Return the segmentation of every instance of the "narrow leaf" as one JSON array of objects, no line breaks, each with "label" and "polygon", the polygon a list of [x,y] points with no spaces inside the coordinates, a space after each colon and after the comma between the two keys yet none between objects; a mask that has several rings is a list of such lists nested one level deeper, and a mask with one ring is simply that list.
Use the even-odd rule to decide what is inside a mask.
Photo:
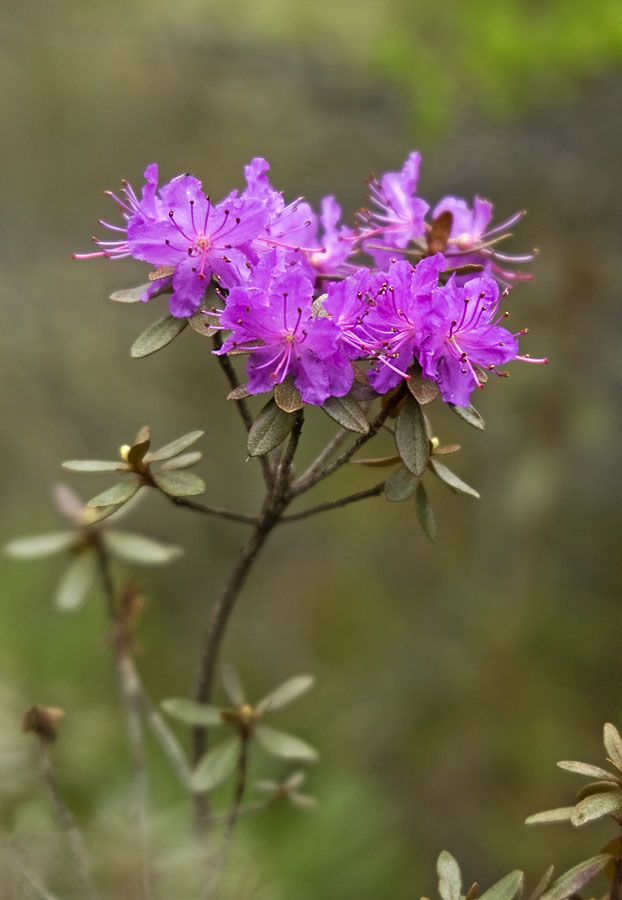
[{"label": "narrow leaf", "polygon": [[150,430],[148,426],[144,426],[138,433],[134,443],[130,448],[127,454],[127,461],[130,466],[134,468],[138,467],[143,460],[149,449],[150,445]]},{"label": "narrow leaf", "polygon": [[620,814],[622,811],[622,793],[618,792],[612,792],[610,793],[600,793],[591,795],[581,800],[574,808],[570,821],[575,827],[579,827],[588,823],[599,819],[611,814]]},{"label": "narrow leaf", "polygon": [[245,399],[252,396],[247,387],[247,385],[239,385],[235,388],[229,392],[226,399],[235,401]]},{"label": "narrow leaf", "polygon": [[434,542],[436,535],[436,529],[434,513],[428,497],[427,492],[422,482],[419,481],[416,488],[415,497],[417,516],[419,522],[425,534],[431,542]]},{"label": "narrow leaf", "polygon": [[235,768],[239,757],[240,749],[238,737],[228,739],[211,750],[201,759],[191,777],[191,784],[194,791],[199,792],[209,791],[223,782],[231,775]]},{"label": "narrow leaf", "polygon": [[303,402],[299,392],[294,383],[291,375],[288,375],[283,382],[274,385],[274,398],[278,407],[287,413],[291,413],[303,408],[305,404]]},{"label": "narrow leaf", "polygon": [[370,428],[369,423],[362,409],[357,401],[353,398],[350,393],[342,397],[329,397],[322,406],[323,411],[331,418],[344,428],[350,431],[361,434],[367,434]]},{"label": "narrow leaf", "polygon": [[218,316],[200,311],[188,318],[188,323],[193,330],[202,336],[211,337],[219,331],[220,329]]},{"label": "narrow leaf", "polygon": [[557,766],[566,771],[573,773],[600,780],[610,780],[614,777],[612,773],[600,767],[577,761],[568,761],[564,760],[558,762]]},{"label": "narrow leaf", "polygon": [[170,544],[165,544],[151,538],[123,531],[109,530],[104,533],[103,538],[109,551],[114,555],[130,562],[146,565],[158,565],[170,563],[183,555],[184,551],[182,547]]},{"label": "narrow leaf", "polygon": [[617,781],[609,780],[607,781],[602,781],[590,782],[587,784],[577,792],[577,801],[581,800],[589,796],[600,793],[609,793],[621,790],[620,785]]},{"label": "narrow leaf", "polygon": [[146,458],[148,462],[167,460],[181,453],[197,441],[205,432],[201,430],[197,430],[186,434],[165,445],[157,450],[150,452]]},{"label": "narrow leaf", "polygon": [[406,381],[408,389],[413,396],[421,405],[425,405],[433,401],[441,394],[437,382],[424,378],[422,373],[410,370],[410,378]]},{"label": "narrow leaf", "polygon": [[483,431],[486,426],[482,417],[473,406],[463,407],[448,403],[449,408],[464,421],[476,429]]},{"label": "narrow leaf", "polygon": [[55,595],[55,605],[66,612],[75,609],[82,604],[95,582],[97,574],[97,559],[95,553],[91,550],[86,550],[78,555],[69,565],[63,574],[56,588]]},{"label": "narrow leaf", "polygon": [[213,706],[196,702],[185,698],[169,698],[161,702],[161,706],[164,711],[173,718],[192,726],[203,726],[210,727],[219,726],[224,724],[219,709]]},{"label": "narrow leaf", "polygon": [[525,820],[525,824],[529,825],[540,824],[547,824],[559,822],[569,822],[573,813],[574,807],[567,807],[563,808],[556,808],[531,815]]},{"label": "narrow leaf", "polygon": [[421,476],[425,470],[430,454],[430,446],[420,405],[413,397],[408,396],[398,416],[395,429],[396,446],[404,464],[411,473],[416,476]]},{"label": "narrow leaf", "polygon": [[579,891],[606,866],[611,858],[610,854],[600,854],[582,862],[565,873],[541,896],[541,900],[564,900]]},{"label": "narrow leaf", "polygon": [[131,358],[141,358],[153,354],[167,345],[185,329],[188,323],[186,318],[179,318],[171,315],[167,315],[150,326],[134,341],[130,351]]},{"label": "narrow leaf", "polygon": [[375,468],[389,467],[401,463],[401,458],[398,454],[397,456],[393,456],[374,458],[362,458],[350,460],[351,465],[352,464]]},{"label": "narrow leaf", "polygon": [[62,467],[69,470],[79,472],[99,472],[122,471],[128,471],[128,466],[121,460],[112,461],[94,460],[67,460],[62,463]]},{"label": "narrow leaf", "polygon": [[552,864],[546,870],[542,877],[528,899],[529,900],[538,900],[541,896],[549,887],[552,881],[555,868]]},{"label": "narrow leaf", "polygon": [[288,794],[288,797],[292,805],[297,808],[303,810],[309,810],[317,808],[317,799],[311,796],[293,791]]},{"label": "narrow leaf", "polygon": [[384,491],[384,495],[387,500],[391,502],[402,502],[410,498],[415,492],[417,487],[418,479],[402,463],[389,477],[385,482]]},{"label": "narrow leaf", "polygon": [[150,282],[133,288],[117,291],[110,295],[110,299],[117,302],[126,303],[133,303],[141,301],[141,297],[151,286]]},{"label": "narrow leaf", "polygon": [[445,483],[450,489],[456,493],[461,493],[479,499],[480,496],[478,492],[463,481],[454,473],[441,463],[432,457],[429,462],[429,466],[439,479]]},{"label": "narrow leaf", "polygon": [[10,541],[4,548],[4,553],[11,557],[21,559],[33,559],[56,554],[66,550],[77,542],[77,534],[73,531],[65,531],[31,536]]},{"label": "narrow leaf", "polygon": [[604,744],[609,757],[616,768],[622,771],[622,739],[617,729],[610,723],[604,724]]},{"label": "narrow leaf", "polygon": [[74,523],[79,525],[84,524],[84,515],[85,509],[83,501],[75,491],[67,485],[61,483],[55,485],[52,490],[54,501],[60,513]]},{"label": "narrow leaf", "polygon": [[171,496],[182,497],[193,496],[204,493],[206,489],[206,485],[202,478],[191,472],[183,470],[179,471],[167,471],[153,472],[152,477],[158,487],[165,493]]},{"label": "narrow leaf", "polygon": [[437,861],[438,891],[442,900],[460,900],[462,885],[462,879],[460,869],[458,863],[450,853],[446,851],[442,851],[439,856]]},{"label": "narrow leaf", "polygon": [[318,753],[314,748],[304,741],[297,737],[274,729],[264,725],[258,725],[254,732],[259,743],[267,753],[280,758],[302,760],[310,762],[318,760]]},{"label": "narrow leaf", "polygon": [[247,442],[248,455],[255,457],[265,455],[283,442],[290,432],[295,422],[295,416],[285,412],[278,407],[272,397],[262,409],[253,423],[249,432]]},{"label": "narrow leaf", "polygon": [[128,501],[140,489],[142,482],[138,477],[128,478],[105,491],[88,501],[87,506],[94,507],[118,506]]},{"label": "narrow leaf", "polygon": [[300,675],[287,680],[272,691],[256,704],[255,711],[256,715],[260,716],[268,712],[272,712],[277,710],[296,700],[305,693],[312,687],[314,680],[311,676],[305,675]]},{"label": "narrow leaf", "polygon": [[229,664],[224,664],[221,669],[221,680],[226,693],[231,701],[236,707],[242,707],[245,703],[245,692],[240,678],[234,667]]},{"label": "narrow leaf", "polygon": [[515,897],[521,897],[524,884],[524,873],[518,870],[514,870],[503,878],[482,894],[480,896],[479,900],[514,900]]},{"label": "narrow leaf", "polygon": [[179,470],[189,468],[197,464],[202,458],[202,453],[199,451],[192,451],[188,453],[180,455],[164,462],[161,467],[160,471],[164,471]]}]

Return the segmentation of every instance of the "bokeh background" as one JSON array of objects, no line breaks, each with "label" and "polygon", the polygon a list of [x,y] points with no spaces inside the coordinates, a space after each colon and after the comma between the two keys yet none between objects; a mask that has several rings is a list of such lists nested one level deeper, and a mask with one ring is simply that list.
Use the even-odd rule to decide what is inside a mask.
[{"label": "bokeh background", "polygon": [[[518,866],[535,879],[550,861],[566,867],[598,850],[608,831],[526,830],[522,820],[536,810],[570,803],[576,785],[553,765],[558,758],[601,759],[601,723],[622,722],[620,577],[619,368],[619,289],[622,8],[617,0],[582,5],[571,0],[457,0],[317,1],[187,0],[3,1],[0,34],[2,315],[2,540],[59,526],[49,487],[63,478],[87,498],[105,487],[104,480],[61,472],[63,458],[108,457],[148,422],[158,444],[196,428],[205,428],[203,473],[211,502],[253,511],[261,497],[258,465],[247,461],[238,420],[206,342],[187,330],[171,348],[142,361],[128,358],[134,336],[162,314],[163,301],[123,308],[106,300],[112,291],[144,282],[144,267],[130,261],[73,262],[71,251],[88,250],[97,219],[115,214],[102,192],[124,177],[139,185],[145,164],[158,160],[164,178],[192,169],[217,197],[242,183],[242,166],[256,154],[270,159],[272,180],[289,198],[336,193],[350,217],[365,200],[364,178],[399,166],[413,147],[424,153],[420,192],[431,203],[447,192],[491,198],[500,217],[528,207],[513,247],[541,247],[533,285],[517,288],[512,299],[515,326],[531,328],[523,348],[551,360],[549,367],[519,366],[476,399],[488,426],[482,435],[442,409],[433,410],[437,434],[465,447],[454,467],[483,494],[479,504],[430,486],[438,523],[438,543],[429,545],[418,529],[412,503],[390,505],[379,499],[276,532],[240,601],[222,656],[239,667],[254,697],[298,671],[316,675],[315,691],[275,723],[302,734],[322,751],[309,786],[321,803],[313,815],[280,808],[240,826],[236,896],[300,900],[405,900],[434,892],[434,861],[442,847],[459,857],[467,879],[488,883]],[[73,897],[31,745],[19,730],[21,712],[34,701],[62,706],[69,714],[55,757],[59,777],[94,850],[100,875],[114,898],[137,898],[127,792],[129,762],[99,593],[72,616],[56,613],[51,602],[62,560],[23,564],[4,560],[0,625],[0,821],[5,848],[0,896],[22,897],[8,857],[15,853]],[[244,526],[207,521],[148,497],[131,520],[138,531],[187,546],[187,558],[164,571],[138,573],[150,602],[141,631],[141,669],[155,699],[186,693],[193,679],[201,626],[243,538]],[[182,898],[182,873],[189,865],[186,809],[156,747],[151,747],[150,771],[162,884]],[[318,490],[318,500],[375,483],[373,474],[354,467]],[[332,431],[328,418],[310,414],[302,453],[308,457]],[[257,756],[258,775],[283,772]]]}]

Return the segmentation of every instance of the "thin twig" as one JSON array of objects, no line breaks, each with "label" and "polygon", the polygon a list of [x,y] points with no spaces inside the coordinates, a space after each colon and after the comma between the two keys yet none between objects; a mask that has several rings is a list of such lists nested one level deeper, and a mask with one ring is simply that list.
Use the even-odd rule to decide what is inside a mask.
[{"label": "thin twig", "polygon": [[334,501],[329,501],[310,508],[301,512],[283,516],[279,522],[286,523],[303,520],[318,513],[343,507],[362,500],[380,495],[384,489],[385,482],[383,481],[366,490],[351,494]]},{"label": "thin twig", "polygon": [[[230,358],[225,354],[217,356],[221,368],[227,379],[232,391],[241,385]],[[249,432],[253,422],[253,418],[245,399],[242,398],[235,401],[238,410],[247,432]],[[267,487],[272,488],[274,478],[270,463],[266,456],[261,456],[260,459],[264,480]],[[222,338],[218,332],[213,337],[214,348],[219,350],[222,346]]]},{"label": "thin twig", "polygon": [[239,513],[222,508],[214,507],[184,498],[167,495],[174,505],[190,509],[205,514],[233,521],[249,524],[256,524],[258,520],[257,517],[250,514]]},{"label": "thin twig", "polygon": [[278,499],[287,495],[288,491],[292,462],[296,452],[299,442],[304,422],[304,412],[300,410],[295,413],[295,419],[290,436],[287,447],[276,473],[274,492],[274,496]]},{"label": "thin twig", "polygon": [[336,458],[321,468],[313,467],[314,471],[309,475],[302,476],[291,486],[291,496],[297,496],[303,493],[344,465],[356,452],[380,430],[386,419],[403,398],[406,388],[402,385],[386,403],[370,425],[369,431],[365,434],[360,435],[351,445]]},{"label": "thin twig", "polygon": [[182,784],[186,789],[190,790],[191,771],[184,752],[177,739],[147,693],[132,659],[128,657],[129,663],[132,667],[137,691],[137,700],[140,704],[143,713],[154,735]]},{"label": "thin twig", "polygon": [[299,478],[296,483],[304,483],[318,471],[322,468],[332,455],[352,433],[346,429],[340,428],[323,449],[317,457]]},{"label": "thin twig", "polygon": [[[112,638],[122,699],[123,699],[130,752],[132,761],[134,790],[136,801],[136,813],[140,842],[141,882],[142,895],[147,900],[153,897],[151,882],[149,855],[148,782],[147,777],[143,730],[141,718],[140,683],[127,646],[125,646],[120,634],[113,634]],[[100,576],[106,597],[109,619],[112,627],[125,627],[120,618],[117,606],[115,589],[110,569],[109,558],[104,544],[100,540],[95,543]]]},{"label": "thin twig", "polygon": [[59,823],[66,835],[69,848],[75,863],[85,896],[91,900],[96,900],[99,896],[93,880],[92,870],[83,837],[70,810],[65,803],[61,793],[52,768],[47,745],[42,740],[40,744],[41,754],[41,763],[44,777],[53,801]]}]

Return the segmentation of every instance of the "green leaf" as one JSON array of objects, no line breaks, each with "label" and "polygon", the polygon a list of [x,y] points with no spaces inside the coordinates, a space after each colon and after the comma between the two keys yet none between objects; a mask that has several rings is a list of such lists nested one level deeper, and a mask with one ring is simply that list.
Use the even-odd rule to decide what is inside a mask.
[{"label": "green leaf", "polygon": [[479,493],[472,488],[445,466],[432,457],[429,462],[429,466],[439,479],[445,483],[450,489],[456,493],[461,493],[479,499]]},{"label": "green leaf", "polygon": [[610,723],[604,724],[604,731],[603,735],[605,748],[611,761],[615,767],[622,771],[622,739],[617,729]]},{"label": "green leaf", "polygon": [[600,854],[580,863],[565,873],[541,896],[540,900],[564,900],[580,890],[605,867],[612,857],[608,854]]},{"label": "green leaf", "polygon": [[524,873],[518,870],[514,870],[496,883],[481,895],[479,900],[514,900],[515,897],[521,897],[524,883]]},{"label": "green leaf", "polygon": [[199,451],[192,451],[188,453],[180,455],[164,462],[159,471],[166,471],[179,470],[189,468],[197,464],[202,458],[202,453]]},{"label": "green leaf", "polygon": [[565,760],[557,762],[557,766],[566,771],[587,777],[597,779],[610,780],[614,777],[612,773],[602,768],[592,765],[577,761],[568,761]]},{"label": "green leaf", "polygon": [[196,702],[185,698],[170,698],[162,701],[161,706],[164,711],[173,718],[192,726],[200,726],[211,727],[220,726],[224,724],[220,711],[217,707]]},{"label": "green leaf", "polygon": [[561,822],[569,822],[573,813],[574,807],[566,807],[564,808],[557,808],[530,815],[525,821],[525,825],[546,824]]},{"label": "green leaf", "polygon": [[463,407],[448,403],[449,408],[459,417],[473,427],[482,431],[485,429],[485,424],[482,417],[473,406]]},{"label": "green leaf", "polygon": [[274,398],[278,407],[287,413],[291,413],[303,408],[305,405],[295,384],[291,375],[287,375],[283,382],[274,385]]},{"label": "green leaf", "polygon": [[258,725],[254,732],[259,743],[268,754],[281,758],[300,760],[311,762],[318,759],[318,753],[314,748],[304,741],[297,737],[274,729],[264,725]]},{"label": "green leaf", "polygon": [[380,457],[378,458],[362,458],[350,460],[351,465],[352,464],[375,468],[390,467],[401,463],[401,458],[399,455],[395,456]]},{"label": "green leaf", "polygon": [[227,740],[211,750],[201,759],[191,777],[191,784],[194,792],[202,792],[211,790],[226,780],[233,772],[239,759],[240,749],[240,740],[235,737]]},{"label": "green leaf", "polygon": [[97,575],[97,557],[93,550],[89,549],[76,556],[65,570],[55,590],[55,603],[58,608],[67,611],[74,610],[82,604],[95,582]]},{"label": "green leaf", "polygon": [[153,324],[138,336],[131,347],[130,354],[132,358],[142,358],[158,351],[167,345],[185,329],[188,323],[187,319],[168,315]]},{"label": "green leaf", "polygon": [[385,498],[391,502],[402,502],[410,498],[416,491],[418,480],[402,463],[389,477],[385,482],[384,491]]},{"label": "green leaf", "polygon": [[528,899],[529,900],[539,900],[542,894],[547,890],[551,883],[555,868],[552,864],[546,870],[542,877]]},{"label": "green leaf", "polygon": [[202,336],[211,337],[220,330],[219,322],[219,318],[211,313],[205,313],[200,311],[188,318],[188,323],[194,331]]},{"label": "green leaf", "polygon": [[609,780],[607,781],[602,781],[590,782],[578,791],[577,796],[577,801],[583,800],[585,798],[594,794],[615,792],[620,790],[620,785],[617,781]]},{"label": "green leaf", "polygon": [[298,675],[286,681],[280,685],[258,702],[255,707],[255,712],[258,717],[268,712],[272,713],[277,710],[296,700],[310,689],[314,682],[313,677],[306,675]]},{"label": "green leaf", "polygon": [[410,371],[410,378],[406,380],[407,387],[415,399],[422,405],[428,404],[434,400],[441,394],[437,382],[424,378],[420,372],[414,372]]},{"label": "green leaf", "polygon": [[184,554],[184,548],[169,544],[165,544],[151,538],[131,533],[114,530],[105,531],[103,538],[108,549],[114,555],[130,562],[145,565],[160,565],[169,563],[177,559]]},{"label": "green leaf", "polygon": [[446,851],[442,851],[437,860],[438,890],[442,900],[460,900],[462,884],[462,879],[460,869],[458,863],[450,853]]},{"label": "green leaf", "polygon": [[14,539],[4,546],[4,553],[8,556],[19,559],[35,559],[63,552],[76,543],[77,537],[75,531],[65,531]]},{"label": "green leaf", "polygon": [[264,455],[274,449],[282,443],[288,435],[293,427],[295,420],[295,416],[285,412],[277,406],[272,397],[262,409],[253,423],[248,434],[247,447],[249,455],[255,457]]},{"label": "green leaf", "polygon": [[395,439],[397,448],[404,464],[413,475],[420,477],[425,471],[430,454],[430,445],[426,430],[425,421],[419,403],[410,395],[406,400],[397,418],[395,430]]},{"label": "green leaf", "polygon": [[142,484],[140,478],[136,477],[131,477],[117,484],[88,501],[87,506],[94,507],[118,506],[126,502],[137,493]]},{"label": "green leaf", "polygon": [[79,472],[99,472],[122,471],[128,471],[128,467],[125,462],[120,460],[114,461],[90,460],[67,460],[62,463],[62,467],[69,470]]},{"label": "green leaf", "polygon": [[204,430],[197,430],[186,434],[165,445],[157,450],[149,453],[146,459],[149,462],[167,460],[181,453],[197,441],[204,434]]},{"label": "green leaf", "polygon": [[317,808],[317,799],[309,795],[299,793],[294,791],[288,793],[288,798],[292,805],[297,808],[303,810],[309,810]]},{"label": "green leaf", "polygon": [[240,678],[234,667],[229,664],[224,664],[221,668],[221,680],[226,693],[231,701],[235,706],[240,707],[245,704],[245,692]]},{"label": "green leaf", "polygon": [[137,468],[141,464],[149,449],[150,445],[150,430],[148,426],[144,426],[140,430],[137,435],[133,444],[129,449],[127,453],[127,463],[133,468]]},{"label": "green leaf", "polygon": [[574,808],[570,821],[576,828],[602,818],[607,815],[614,814],[620,814],[622,811],[622,793],[618,792],[607,792],[590,795],[578,802]]},{"label": "green leaf", "polygon": [[436,535],[436,530],[435,519],[432,507],[429,500],[427,492],[422,482],[420,480],[416,487],[415,497],[417,516],[419,522],[425,534],[431,542],[434,542]]},{"label": "green leaf", "polygon": [[126,303],[133,303],[141,301],[141,296],[152,286],[150,282],[133,288],[117,291],[110,295],[110,299],[117,302]]},{"label": "green leaf", "polygon": [[193,496],[204,493],[206,489],[206,485],[202,478],[194,473],[181,470],[183,471],[168,471],[152,472],[153,479],[157,486],[165,493],[171,496],[178,497],[182,497]]},{"label": "green leaf", "polygon": [[328,397],[321,407],[326,414],[344,428],[350,431],[361,434],[367,434],[370,429],[369,423],[362,409],[357,401],[353,398],[350,393],[342,397]]}]

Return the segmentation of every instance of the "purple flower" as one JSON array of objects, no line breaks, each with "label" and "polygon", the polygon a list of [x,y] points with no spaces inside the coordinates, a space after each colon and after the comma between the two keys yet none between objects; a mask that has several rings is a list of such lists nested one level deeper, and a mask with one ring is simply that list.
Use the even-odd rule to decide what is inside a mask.
[{"label": "purple flower", "polygon": [[340,330],[328,317],[313,316],[313,286],[300,263],[285,265],[274,251],[261,261],[253,278],[248,284],[231,289],[220,321],[223,328],[231,328],[232,333],[218,352],[225,353],[235,350],[248,351],[250,355],[247,365],[248,389],[252,394],[269,391],[291,374],[303,400],[308,403],[320,405],[330,396],[344,396],[352,386],[353,374],[349,359],[340,348]]},{"label": "purple flower", "polygon": [[418,180],[421,156],[418,152],[412,152],[407,158],[400,172],[387,172],[379,180],[375,178],[370,180],[370,200],[378,209],[365,213],[365,219],[372,228],[363,232],[364,237],[379,236],[374,240],[366,242],[365,248],[374,258],[377,265],[386,264],[392,251],[387,252],[374,246],[375,243],[388,244],[390,248],[403,249],[413,240],[421,239],[425,233],[424,219],[429,207],[426,202],[415,196]]},{"label": "purple flower", "polygon": [[128,245],[133,256],[157,266],[174,266],[172,283],[174,291],[170,299],[170,310],[173,315],[181,317],[195,314],[213,275],[226,289],[248,278],[248,246],[266,224],[267,213],[262,202],[258,200],[235,199],[214,205],[209,197],[203,193],[201,182],[189,175],[181,175],[162,187],[159,193],[166,216],[150,222],[135,216],[128,223]]},{"label": "purple flower", "polygon": [[[128,222],[132,219],[154,222],[164,214],[157,196],[158,168],[156,163],[148,165],[144,173],[146,181],[139,200],[132,186],[126,180],[122,182],[121,198],[109,190],[105,194],[115,200],[124,219]],[[75,259],[85,259],[101,257],[116,259],[133,255],[127,240],[127,224],[123,227],[100,220],[99,224],[115,232],[126,234],[125,240],[103,241],[94,236],[93,240],[102,250],[87,254],[72,254]]]},{"label": "purple flower", "polygon": [[[452,214],[452,223],[448,244],[444,251],[447,257],[459,257],[452,260],[453,264],[462,265],[471,263],[483,265],[485,273],[494,276],[502,285],[507,285],[511,282],[531,280],[531,275],[506,270],[505,263],[518,264],[532,261],[536,254],[508,255],[497,250],[496,244],[508,237],[507,230],[523,218],[525,211],[519,211],[500,224],[492,228],[488,228],[492,218],[493,204],[476,196],[471,210],[464,199],[448,196],[441,200],[433,210],[432,218],[436,219],[444,211]],[[499,262],[503,263],[504,267],[499,266]]]},{"label": "purple flower", "polygon": [[323,229],[323,236],[320,242],[322,246],[319,250],[307,251],[307,257],[312,267],[319,273],[339,274],[353,268],[343,265],[352,253],[356,236],[354,231],[345,226],[337,227],[341,216],[341,209],[333,196],[326,196],[322,200],[320,221]]},{"label": "purple flower", "polygon": [[371,277],[370,292],[374,305],[364,323],[375,351],[375,361],[369,373],[370,382],[378,393],[384,393],[397,385],[403,378],[408,377],[407,372],[415,359],[425,335],[442,323],[436,308],[439,275],[446,267],[446,261],[441,253],[420,261],[415,268],[409,261],[398,261],[391,264],[387,273],[378,273]]},{"label": "purple flower", "polygon": [[419,360],[424,376],[437,381],[443,400],[463,407],[469,405],[471,392],[477,387],[484,387],[474,366],[479,366],[492,371],[498,366],[518,357],[518,337],[499,325],[507,314],[498,315],[500,298],[498,285],[491,277],[473,278],[461,288],[453,278],[439,290],[434,302],[440,322],[430,327],[430,322],[426,323],[424,336],[419,349]]}]

